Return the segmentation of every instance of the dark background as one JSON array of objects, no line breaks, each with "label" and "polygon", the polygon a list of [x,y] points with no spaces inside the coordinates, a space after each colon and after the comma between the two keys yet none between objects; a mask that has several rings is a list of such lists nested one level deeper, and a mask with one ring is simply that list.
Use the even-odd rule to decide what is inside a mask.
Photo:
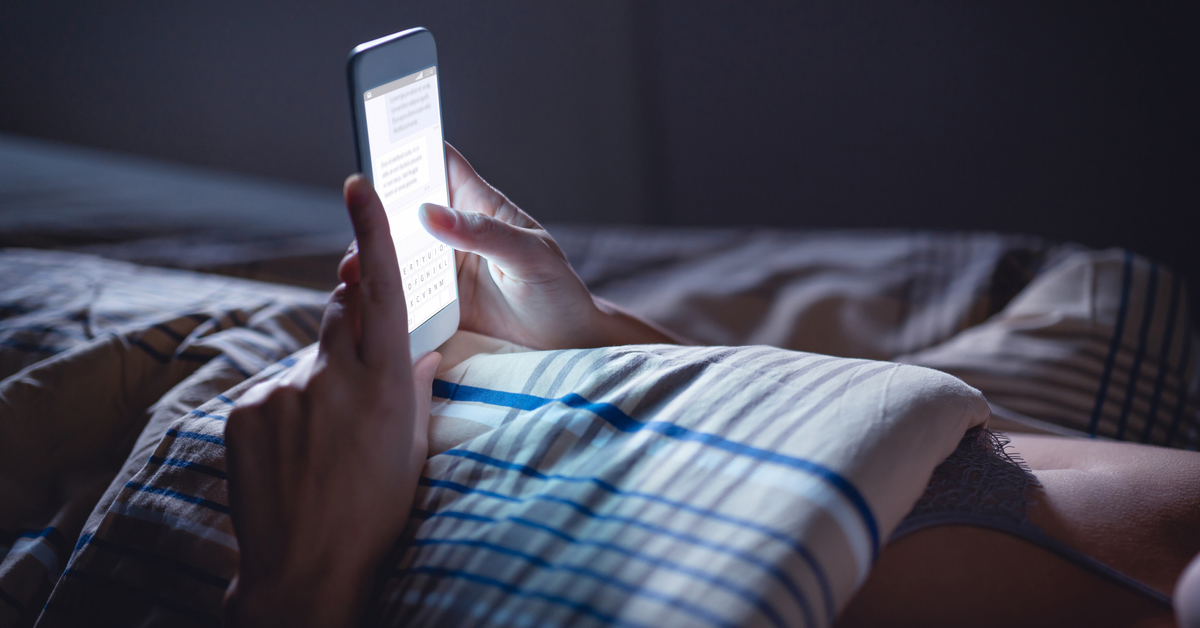
[{"label": "dark background", "polygon": [[545,222],[981,229],[1031,233],[1099,246],[1124,245],[1200,276],[1200,255],[1196,249],[1198,68],[1200,28],[1196,2],[768,2],[658,1],[510,2],[233,2],[178,3],[9,0],[0,7],[0,130],[296,182],[336,187],[354,166],[343,62],[355,44],[412,26],[426,25],[438,39],[446,134],[485,176],[531,213]]}]

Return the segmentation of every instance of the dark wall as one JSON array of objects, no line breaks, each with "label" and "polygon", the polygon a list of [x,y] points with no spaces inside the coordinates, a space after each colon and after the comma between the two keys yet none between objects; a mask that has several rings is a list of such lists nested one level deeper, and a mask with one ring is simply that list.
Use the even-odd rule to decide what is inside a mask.
[{"label": "dark wall", "polygon": [[662,0],[655,14],[658,120],[666,168],[659,194],[670,222],[729,224],[747,220],[771,224],[999,229],[1081,240],[1096,246],[1123,245],[1183,262],[1196,240],[1197,192],[1199,22],[1195,3],[1022,2],[770,4],[751,11],[708,0]]},{"label": "dark wall", "polygon": [[535,215],[548,221],[979,229],[1028,232],[1100,246],[1125,245],[1200,274],[1193,223],[1200,204],[1197,176],[1198,4],[1179,2],[720,2],[705,0],[538,2],[237,2],[100,4],[73,0],[57,4],[12,0],[0,7],[0,129],[307,183],[335,186],[353,166],[343,66],[346,53],[355,44],[411,25],[427,25],[439,40],[447,133],[482,173]]},{"label": "dark wall", "polygon": [[517,10],[489,1],[261,1],[212,0],[199,3],[8,0],[0,5],[0,129],[291,181],[338,187],[354,167],[345,63],[349,51],[359,43],[420,24],[429,28],[438,40],[446,134],[488,179],[536,213],[562,221],[637,222],[644,202],[635,88],[628,2],[522,2]]}]

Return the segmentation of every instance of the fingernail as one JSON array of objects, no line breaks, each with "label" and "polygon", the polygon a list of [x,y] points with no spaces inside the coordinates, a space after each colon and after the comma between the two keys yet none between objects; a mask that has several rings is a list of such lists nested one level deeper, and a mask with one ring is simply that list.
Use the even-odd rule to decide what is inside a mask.
[{"label": "fingernail", "polygon": [[429,203],[422,204],[419,211],[424,215],[425,220],[442,229],[453,229],[457,221],[456,211],[440,205]]},{"label": "fingernail", "polygon": [[343,192],[349,207],[354,206],[360,206],[365,204],[369,201],[370,189],[370,185],[365,176],[359,173],[356,173],[349,176],[344,183]]}]

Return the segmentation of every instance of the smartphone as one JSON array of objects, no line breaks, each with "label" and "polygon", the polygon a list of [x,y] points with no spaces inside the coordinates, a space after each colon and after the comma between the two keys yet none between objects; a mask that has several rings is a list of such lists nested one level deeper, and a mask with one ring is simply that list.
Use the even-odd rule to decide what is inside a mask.
[{"label": "smartphone", "polygon": [[428,234],[418,220],[418,209],[423,202],[449,205],[448,173],[443,138],[436,48],[432,34],[424,28],[415,28],[361,44],[351,52],[347,64],[358,168],[373,184],[384,205],[395,246],[406,298],[411,351],[414,361],[441,345],[457,330],[460,318],[454,249]]}]

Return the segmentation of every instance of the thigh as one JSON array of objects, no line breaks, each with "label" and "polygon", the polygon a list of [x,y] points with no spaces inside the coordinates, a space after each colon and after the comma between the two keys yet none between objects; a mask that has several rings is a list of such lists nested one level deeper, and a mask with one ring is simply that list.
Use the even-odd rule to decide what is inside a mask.
[{"label": "thigh", "polygon": [[838,628],[884,626],[959,627],[963,626],[1009,628],[1013,626],[1059,628],[1064,626],[1163,627],[1174,626],[1171,612],[1130,591],[1093,574],[1040,547],[1001,532],[970,526],[939,526],[915,532],[886,547],[865,584],[838,619]]},{"label": "thigh", "polygon": [[[838,625],[1018,625],[1173,626],[1171,612],[1036,545],[1000,532],[969,526],[941,526],[918,531],[886,547],[864,587],[844,612]],[[1169,594],[1185,564],[1200,550],[1200,541],[1194,531],[1200,528],[1200,454],[1127,444],[1020,435],[1013,435],[1012,449],[1026,460],[1042,486],[1029,509],[1030,518],[1057,539]]]}]

